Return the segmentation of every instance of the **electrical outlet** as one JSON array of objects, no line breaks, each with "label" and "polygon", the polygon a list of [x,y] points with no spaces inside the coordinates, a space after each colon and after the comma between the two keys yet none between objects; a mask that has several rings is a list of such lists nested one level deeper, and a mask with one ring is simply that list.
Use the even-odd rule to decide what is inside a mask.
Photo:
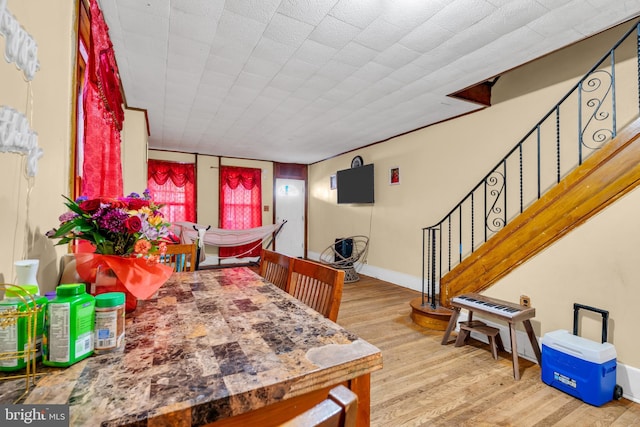
[{"label": "electrical outlet", "polygon": [[526,295],[521,295],[520,298],[520,305],[527,307],[530,307],[530,297],[529,297]]}]

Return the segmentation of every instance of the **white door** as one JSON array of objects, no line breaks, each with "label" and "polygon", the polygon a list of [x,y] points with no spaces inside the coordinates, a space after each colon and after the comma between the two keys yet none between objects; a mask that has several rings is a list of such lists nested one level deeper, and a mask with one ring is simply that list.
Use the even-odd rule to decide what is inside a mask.
[{"label": "white door", "polygon": [[305,205],[305,184],[304,180],[287,179],[276,179],[276,190],[275,204],[276,222],[286,220],[287,222],[282,228],[276,237],[275,248],[276,251],[292,257],[300,257],[304,256]]}]

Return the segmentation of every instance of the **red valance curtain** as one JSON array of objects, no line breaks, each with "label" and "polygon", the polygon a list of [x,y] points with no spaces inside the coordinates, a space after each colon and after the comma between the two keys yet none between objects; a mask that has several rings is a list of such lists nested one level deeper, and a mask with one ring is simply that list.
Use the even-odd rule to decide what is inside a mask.
[{"label": "red valance curtain", "polygon": [[196,209],[195,196],[196,192],[195,179],[195,164],[191,163],[179,163],[156,160],[148,160],[148,188],[153,199],[158,203],[165,205],[161,209],[167,221],[172,222],[185,221],[192,222],[196,222]]},{"label": "red valance curtain", "polygon": [[90,17],[91,23],[90,40],[83,98],[84,102],[84,159],[82,189],[82,194],[90,198],[100,196],[115,197],[122,196],[123,188],[122,177],[120,135],[124,118],[122,106],[123,101],[120,89],[120,81],[114,53],[108,33],[108,28],[96,0],[90,0]]},{"label": "red valance curtain", "polygon": [[[258,227],[262,225],[261,197],[262,193],[261,186],[261,169],[225,166],[221,166],[220,171],[220,228],[227,229],[245,229]],[[219,257],[230,257],[234,256],[251,257],[260,256],[261,245],[256,242],[235,247],[219,247]],[[254,249],[247,253],[255,245]]]}]

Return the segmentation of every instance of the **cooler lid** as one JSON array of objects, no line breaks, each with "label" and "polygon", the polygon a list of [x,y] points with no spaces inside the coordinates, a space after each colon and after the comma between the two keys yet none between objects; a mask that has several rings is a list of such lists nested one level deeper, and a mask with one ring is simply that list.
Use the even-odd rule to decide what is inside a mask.
[{"label": "cooler lid", "polygon": [[609,343],[600,343],[581,337],[574,335],[566,330],[556,330],[545,334],[542,339],[542,345],[565,353],[581,359],[587,361],[600,364],[611,360],[617,357],[615,347]]}]

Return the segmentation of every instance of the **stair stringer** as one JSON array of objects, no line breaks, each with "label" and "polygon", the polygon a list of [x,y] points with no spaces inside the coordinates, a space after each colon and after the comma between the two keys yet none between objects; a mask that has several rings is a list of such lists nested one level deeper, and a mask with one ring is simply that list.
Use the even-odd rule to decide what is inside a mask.
[{"label": "stair stringer", "polygon": [[440,282],[440,304],[449,308],[449,300],[457,295],[472,292],[480,292],[488,288],[510,272],[592,217],[640,184],[640,117],[625,128],[612,140],[578,166],[556,185],[543,195],[443,277]]}]

